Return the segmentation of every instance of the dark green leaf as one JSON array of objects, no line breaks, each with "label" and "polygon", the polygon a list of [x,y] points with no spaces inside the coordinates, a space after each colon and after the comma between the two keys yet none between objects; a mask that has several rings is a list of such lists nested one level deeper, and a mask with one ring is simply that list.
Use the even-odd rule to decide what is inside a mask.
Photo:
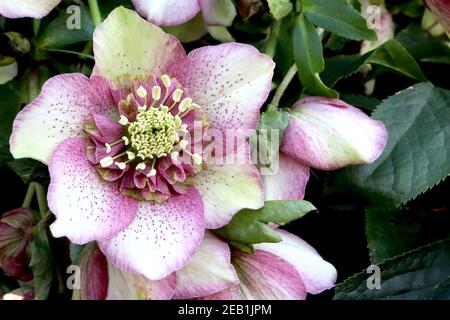
[{"label": "dark green leaf", "polygon": [[364,39],[374,41],[378,38],[373,30],[368,28],[366,20],[345,0],[335,0],[331,1],[327,0],[303,0],[303,11],[309,21],[326,30],[347,38],[355,40],[362,40]]},{"label": "dark green leaf", "polygon": [[282,240],[277,233],[270,227],[267,224],[271,222],[279,225],[283,225],[302,217],[316,208],[310,202],[298,200],[299,201],[267,201],[262,209],[255,210],[245,209],[241,211],[233,217],[229,224],[214,231],[229,242],[248,245],[265,242],[278,242]]},{"label": "dark green leaf", "polygon": [[341,300],[363,300],[382,299],[409,300],[442,299],[449,297],[450,257],[450,240],[442,241],[411,251],[407,253],[388,260],[378,265],[381,271],[381,289],[368,289],[367,278],[372,275],[364,272],[352,276],[336,287],[336,293],[334,299]]},{"label": "dark green leaf", "polygon": [[366,234],[371,256],[374,262],[377,263],[385,259],[390,258],[415,248],[416,237],[421,228],[420,218],[417,213],[413,213],[406,214],[403,209],[398,209],[384,210],[380,208],[372,207],[366,209]]},{"label": "dark green leaf", "polygon": [[422,72],[420,68],[416,62],[405,49],[398,42],[394,40],[390,40],[379,47],[367,58],[367,63],[371,63],[381,65],[390,69],[394,70],[411,78],[421,81],[427,81],[427,79]]},{"label": "dark green leaf", "polygon": [[386,206],[399,206],[414,198],[440,182],[450,174],[450,151],[448,147],[450,139],[450,91],[438,88],[426,83],[421,83],[389,98],[379,106],[373,114],[371,118],[383,121],[389,133],[388,141],[383,153],[378,160],[369,165],[355,166],[341,171],[340,181],[348,187],[361,191],[370,198]]},{"label": "dark green leaf", "polygon": [[318,74],[324,69],[324,63],[321,40],[314,26],[301,15],[297,18],[297,22],[294,27],[293,37],[294,59],[296,63],[300,79],[307,92],[312,95],[326,96],[331,97],[338,97],[338,93],[324,85]]},{"label": "dark green leaf", "polygon": [[371,111],[375,110],[377,106],[381,104],[381,101],[375,97],[371,96],[367,96],[360,94],[353,94],[341,93],[341,99],[345,101],[351,105],[370,111]]},{"label": "dark green leaf", "polygon": [[30,267],[33,272],[34,293],[37,300],[45,300],[47,299],[51,288],[54,272],[52,255],[48,239],[46,228],[42,225],[39,225],[34,228],[32,235],[33,235],[33,239],[30,245],[30,252],[31,256]]},{"label": "dark green leaf", "polygon": [[335,85],[338,81],[355,73],[365,64],[374,64],[382,66],[411,78],[421,81],[427,81],[427,80],[414,58],[395,40],[390,40],[374,50],[363,55],[344,55],[336,56],[326,59],[326,67],[324,71],[321,75],[324,83],[331,87]]},{"label": "dark green leaf", "polygon": [[15,159],[15,160],[8,162],[7,165],[10,168],[22,179],[25,184],[27,184],[34,181],[39,182],[46,183],[49,179],[49,175],[47,167],[43,164],[35,160],[31,159]]},{"label": "dark green leaf", "polygon": [[70,19],[73,13],[62,10],[58,17],[47,26],[39,35],[36,41],[36,46],[39,51],[46,48],[63,48],[78,43],[92,40],[92,36],[94,29],[94,27],[89,10],[85,5],[80,5],[80,20],[79,28],[72,24]]}]

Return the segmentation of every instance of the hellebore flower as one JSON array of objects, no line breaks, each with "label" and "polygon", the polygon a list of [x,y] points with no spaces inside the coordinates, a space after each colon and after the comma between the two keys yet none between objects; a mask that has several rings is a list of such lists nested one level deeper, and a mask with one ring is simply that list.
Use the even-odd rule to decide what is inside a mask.
[{"label": "hellebore flower", "polygon": [[381,154],[385,146],[388,134],[382,121],[373,120],[360,110],[340,100],[321,97],[308,97],[300,100],[296,103],[290,113],[290,120],[282,140],[279,157],[279,171],[274,175],[263,175],[266,200],[294,200],[303,199],[306,185],[309,178],[309,167],[321,170],[335,170],[349,165],[370,163],[376,160]]},{"label": "hellebore flower", "polygon": [[235,249],[231,250],[226,243],[210,232],[205,233],[205,238],[191,262],[184,268],[159,281],[151,281],[142,276],[124,273],[109,263],[108,267],[109,278],[107,299],[193,299],[216,300],[252,300],[257,299],[302,300],[306,298],[307,293],[316,294],[333,287],[336,281],[337,275],[336,269],[329,263],[322,259],[315,249],[298,237],[285,231],[276,229],[283,240],[279,243],[264,243],[255,245],[255,252],[251,254],[243,253]]},{"label": "hellebore flower", "polygon": [[427,6],[430,10],[438,19],[443,28],[447,31],[447,35],[450,35],[450,1],[446,0],[425,0],[425,2]]},{"label": "hellebore flower", "polygon": [[[375,17],[374,19],[372,27],[376,33],[377,37],[377,41],[362,41],[361,45],[360,54],[364,54],[375,49],[386,42],[394,38],[395,34],[395,24],[393,20],[392,15],[386,9],[384,5],[379,7],[381,11],[380,10],[380,15]],[[367,16],[371,12],[367,12],[366,5],[363,4],[361,9],[363,15]]]},{"label": "hellebore flower", "polygon": [[307,293],[316,294],[333,287],[337,278],[337,272],[334,266],[322,259],[315,249],[299,237],[280,229],[276,229],[283,241],[276,243],[263,243],[254,245],[255,252],[251,254],[244,253],[237,250],[231,250],[231,263],[236,271],[239,281],[239,285],[231,284],[225,289],[211,294],[211,290],[205,290],[205,285],[209,280],[201,275],[207,275],[211,270],[224,269],[226,265],[219,265],[213,262],[207,264],[202,260],[194,258],[192,262],[177,273],[177,286],[174,298],[198,298],[206,300],[258,300],[262,299],[291,300],[305,300]]},{"label": "hellebore flower", "polygon": [[26,208],[18,208],[3,214],[0,218],[0,268],[2,268],[6,275],[13,277],[22,281],[30,281],[33,277],[32,270],[28,267],[30,260],[28,252],[28,247],[31,240],[31,230],[35,223],[32,212]]},{"label": "hellebore flower", "polygon": [[154,24],[164,26],[169,26],[178,25],[186,22],[192,18],[201,11],[205,24],[209,26],[230,26],[236,14],[236,10],[231,0],[132,0],[136,10]]},{"label": "hellebore flower", "polygon": [[[78,245],[95,240],[109,260],[121,270],[145,275],[150,279],[161,279],[188,263],[202,239],[205,228],[214,229],[225,225],[241,208],[260,208],[263,204],[263,187],[258,171],[252,163],[213,164],[208,161],[209,153],[200,151],[210,131],[228,136],[254,130],[259,119],[259,110],[269,94],[274,65],[270,58],[260,53],[252,46],[234,43],[199,48],[186,55],[179,41],[156,26],[142,19],[136,12],[119,7],[94,32],[95,69],[91,79],[79,74],[66,74],[53,77],[45,84],[39,97],[20,112],[15,121],[10,142],[12,155],[17,158],[30,157],[48,164],[51,178],[48,195],[48,205],[57,218],[50,228],[55,237],[65,236]],[[244,138],[241,144],[232,148],[228,154],[238,157],[248,149]]]},{"label": "hellebore flower", "polygon": [[0,15],[4,16],[8,18],[18,18],[29,17],[38,19],[42,18],[50,13],[62,0],[22,0],[18,1],[4,0],[0,0]]}]

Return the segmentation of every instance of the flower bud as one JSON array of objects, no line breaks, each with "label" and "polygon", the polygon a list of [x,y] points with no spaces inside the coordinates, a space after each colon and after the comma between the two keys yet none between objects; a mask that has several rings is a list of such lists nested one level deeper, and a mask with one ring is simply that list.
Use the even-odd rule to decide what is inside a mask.
[{"label": "flower bud", "polygon": [[421,24],[421,28],[427,32],[430,36],[435,37],[439,37],[445,34],[445,30],[439,22],[438,18],[430,11],[426,9],[422,18]]},{"label": "flower bud", "polygon": [[80,268],[80,277],[81,281],[79,291],[74,293],[74,299],[89,300],[105,300],[107,295],[109,278],[108,273],[108,267],[106,258],[95,243],[89,243],[83,250],[78,261],[78,265]]},{"label": "flower bud", "polygon": [[31,49],[31,46],[29,41],[26,37],[19,33],[10,31],[11,32],[6,32],[1,36],[2,50],[1,54],[16,57],[29,53]]},{"label": "flower bud", "polygon": [[31,230],[35,223],[31,210],[26,208],[18,208],[3,214],[0,218],[0,266],[7,275],[22,281],[28,281],[32,279],[33,275],[31,270],[29,267],[30,258],[27,250],[31,239]]},{"label": "flower bud", "polygon": [[450,35],[450,2],[447,0],[425,0],[426,5],[437,18],[442,26],[444,28],[448,35]]}]

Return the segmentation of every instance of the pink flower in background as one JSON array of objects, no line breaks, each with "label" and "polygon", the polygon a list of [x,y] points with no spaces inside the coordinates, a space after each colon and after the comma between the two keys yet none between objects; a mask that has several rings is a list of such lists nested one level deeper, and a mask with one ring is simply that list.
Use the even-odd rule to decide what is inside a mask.
[{"label": "pink flower in background", "polygon": [[[81,296],[115,300],[130,299],[186,299],[225,300],[283,299],[290,300],[302,300],[306,298],[307,293],[316,294],[333,287],[336,281],[337,273],[333,266],[321,258],[314,248],[298,237],[285,231],[276,229],[283,241],[276,243],[264,243],[255,245],[255,254],[246,254],[234,249],[230,250],[228,245],[210,232],[205,233],[204,239],[192,261],[184,268],[159,281],[151,281],[142,276],[124,272],[114,267],[111,263],[98,265],[97,273],[108,274],[108,279],[101,277],[104,281],[98,286],[88,288],[82,285],[86,292]],[[92,260],[101,252],[97,251],[91,251]],[[95,279],[95,274],[90,274],[91,281]],[[98,295],[98,293],[107,291],[107,295]]]},{"label": "pink flower in background", "polygon": [[10,276],[22,281],[28,281],[32,279],[33,275],[31,269],[29,268],[30,258],[28,248],[32,238],[32,229],[36,222],[32,212],[26,208],[19,208],[10,211],[0,216],[0,268],[2,268],[6,275]]},{"label": "pink flower in background", "polygon": [[60,0],[20,0],[16,1],[6,0],[0,0],[0,15],[4,16],[8,18],[21,18],[26,17],[37,18],[42,18],[48,14],[62,1]]},{"label": "pink flower in background", "polygon": [[448,0],[425,0],[425,2],[427,6],[431,11],[438,19],[443,28],[444,28],[449,36],[450,32],[450,1]]},{"label": "pink flower in background", "polygon": [[[217,165],[206,163],[207,154],[195,150],[202,145],[207,129],[224,133],[255,129],[259,119],[259,110],[269,94],[274,65],[273,61],[251,46],[235,43],[199,48],[186,55],[179,41],[138,16],[135,12],[119,7],[94,31],[95,68],[91,79],[79,74],[66,74],[53,77],[45,84],[39,97],[20,112],[15,121],[10,143],[14,158],[33,158],[49,165],[51,180],[48,195],[48,205],[57,218],[50,228],[55,237],[67,236],[74,243],[83,244],[96,240],[102,251],[115,266],[124,271],[145,275],[149,279],[161,279],[184,266],[190,261],[201,241],[205,228],[213,229],[223,226],[242,208],[260,208],[263,204],[263,186],[257,170],[251,163]],[[200,132],[199,140],[195,138],[195,132]],[[231,152],[243,149],[240,145]]]},{"label": "pink flower in background", "polygon": [[197,13],[201,12],[206,25],[214,26],[215,25],[230,26],[236,14],[236,10],[231,0],[132,0],[136,10],[151,22],[163,26],[168,26],[181,24],[193,18]]},{"label": "pink flower in background", "polygon": [[263,175],[266,200],[292,200],[303,199],[306,185],[309,180],[309,167],[321,170],[335,170],[350,165],[370,163],[376,160],[381,154],[386,144],[388,135],[384,125],[381,121],[373,120],[360,110],[340,100],[321,97],[308,97],[300,100],[291,108],[289,125],[285,131],[280,149],[278,174],[272,175]]}]

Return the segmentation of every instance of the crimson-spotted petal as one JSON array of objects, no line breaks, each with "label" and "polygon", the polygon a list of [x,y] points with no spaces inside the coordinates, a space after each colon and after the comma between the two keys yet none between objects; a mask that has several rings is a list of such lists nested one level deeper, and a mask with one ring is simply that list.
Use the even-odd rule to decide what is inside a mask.
[{"label": "crimson-spotted petal", "polygon": [[171,74],[179,80],[190,91],[192,99],[206,112],[213,127],[227,131],[255,129],[259,120],[259,110],[266,100],[270,90],[274,66],[274,62],[267,56],[261,53],[252,46],[238,43],[228,43],[215,46],[208,46],[196,49],[190,52],[186,58],[178,61],[169,69]]},{"label": "crimson-spotted petal", "polygon": [[55,237],[65,236],[75,243],[82,244],[95,240],[108,239],[128,226],[133,220],[137,213],[138,201],[120,194],[117,183],[103,181],[98,174],[96,168],[86,159],[86,143],[84,138],[69,138],[57,146],[49,166],[51,181],[48,193],[48,204],[50,209],[56,217],[56,221],[51,226],[51,231]]},{"label": "crimson-spotted petal", "polygon": [[108,83],[102,77],[94,77],[90,79],[80,73],[59,75],[50,79],[44,84],[41,94],[18,114],[13,125],[13,130],[10,140],[11,152],[14,158],[32,158],[48,164],[54,149],[61,142],[67,138],[82,136],[83,123],[90,113],[105,114],[110,113],[113,105]]},{"label": "crimson-spotted petal", "polygon": [[203,203],[199,192],[191,186],[186,194],[172,197],[161,203],[146,201],[141,201],[136,219],[124,230],[107,240],[100,241],[99,246],[110,261],[118,268],[126,272],[141,274],[152,280],[159,280],[184,267],[192,258],[203,237],[204,229]]}]

